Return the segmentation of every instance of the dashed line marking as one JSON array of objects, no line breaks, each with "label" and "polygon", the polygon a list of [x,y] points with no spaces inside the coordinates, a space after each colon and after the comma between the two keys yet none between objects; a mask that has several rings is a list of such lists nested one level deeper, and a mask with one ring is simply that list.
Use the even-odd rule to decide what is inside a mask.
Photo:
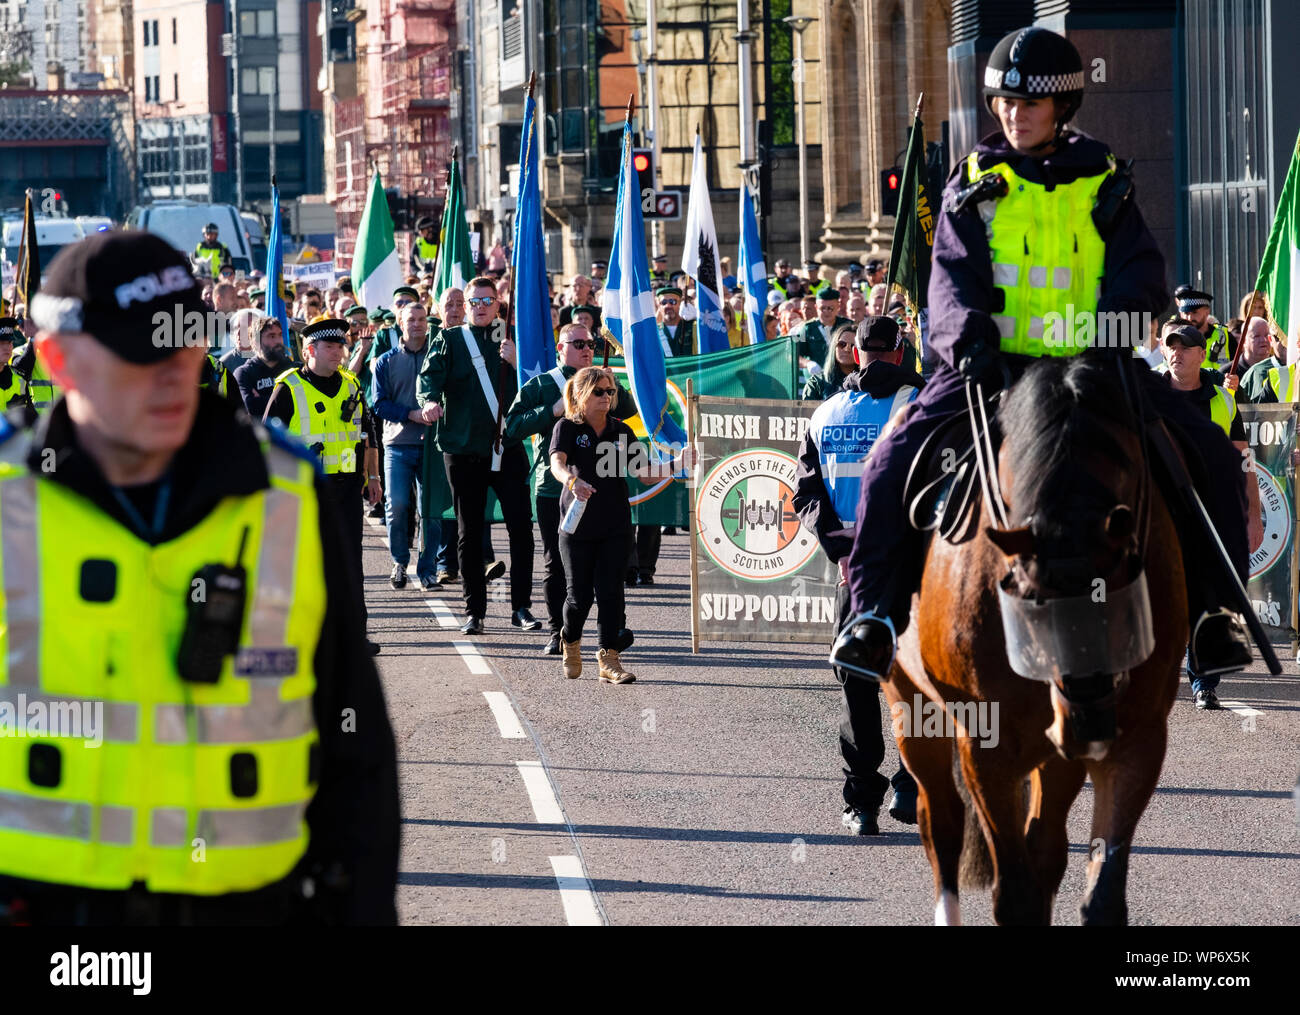
[{"label": "dashed line marking", "polygon": [[425,599],[426,603],[434,615],[439,625],[444,628],[454,628],[459,626],[454,615],[441,599]]},{"label": "dashed line marking", "polygon": [[602,926],[602,921],[599,916],[591,883],[585,874],[580,859],[575,856],[553,856],[549,858],[557,882],[566,919],[570,926]]},{"label": "dashed line marking", "polygon": [[466,662],[470,672],[474,674],[487,675],[493,672],[490,666],[471,643],[464,641],[456,641],[452,644]]},{"label": "dashed line marking", "polygon": [[502,737],[510,739],[522,739],[526,736],[510,702],[508,697],[504,692],[496,691],[484,691],[483,693],[494,716]]},{"label": "dashed line marking", "polygon": [[1243,716],[1254,716],[1263,715],[1263,712],[1248,706],[1241,702],[1235,701],[1220,701],[1221,706]]},{"label": "dashed line marking", "polygon": [[517,761],[516,765],[523,781],[538,823],[543,824],[565,824],[565,820],[546,773],[540,761]]}]

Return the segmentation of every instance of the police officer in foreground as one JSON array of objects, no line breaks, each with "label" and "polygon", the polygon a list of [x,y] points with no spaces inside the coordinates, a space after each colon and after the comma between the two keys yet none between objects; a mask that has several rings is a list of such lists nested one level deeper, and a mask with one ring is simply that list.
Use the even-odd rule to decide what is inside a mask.
[{"label": "police officer in foreground", "polygon": [[[104,232],[72,245],[56,256],[34,305],[39,353],[65,393],[31,432],[0,425],[0,540],[8,582],[0,614],[7,656],[0,701],[58,702],[84,720],[0,740],[0,925],[394,923],[399,821],[395,750],[381,688],[358,624],[360,578],[349,566],[332,504],[304,451],[197,386],[206,349],[153,343],[154,313],[201,309],[199,288],[184,257],[160,238],[144,232]],[[358,719],[346,733],[338,716],[351,709]]]},{"label": "police officer in foreground", "polygon": [[[344,525],[349,559],[361,581],[362,495],[373,507],[380,497],[377,430],[356,376],[340,367],[346,352],[347,325],[344,321],[326,318],[307,325],[302,332],[304,364],[278,376],[265,410],[265,421],[277,421],[315,454],[327,479],[322,488],[331,496]],[[377,654],[381,647],[367,640],[370,653]],[[361,613],[364,628],[367,614],[362,600]]]},{"label": "police officer in foreground", "polygon": [[[856,613],[837,658],[857,661],[864,676],[885,680],[895,655],[897,635],[909,622],[911,593],[919,577],[919,562],[907,558],[902,488],[921,444],[944,419],[967,408],[966,385],[974,381],[988,395],[1043,355],[1079,355],[1087,346],[1073,335],[1043,328],[1047,313],[1097,313],[1099,325],[1113,313],[1159,313],[1166,301],[1163,258],[1136,205],[1131,182],[1103,143],[1066,127],[1083,101],[1084,75],[1080,54],[1068,40],[1044,28],[1030,27],[1008,34],[991,53],[984,81],[985,100],[1002,129],[984,139],[953,171],[937,218],[928,303],[931,309],[929,351],[938,357],[935,372],[901,424],[880,441],[862,472],[863,501],[848,573]],[[1184,450],[1205,462],[1196,487],[1228,553],[1227,563],[1186,554],[1190,619],[1203,672],[1222,672],[1247,666],[1251,657],[1242,618],[1221,606],[1235,593],[1223,572],[1230,565],[1244,584],[1248,568],[1245,478],[1239,455],[1220,430],[1150,370],[1133,371],[1151,414],[1172,423],[1184,440]],[[1098,334],[1099,354],[1114,358],[1116,371],[1131,361],[1130,350],[1114,347],[1117,336]],[[1182,519],[1183,546],[1204,545],[1200,530]]]},{"label": "police officer in foreground", "polygon": [[1212,294],[1195,289],[1187,283],[1175,288],[1174,297],[1179,319],[1197,328],[1205,339],[1205,357],[1203,365],[1207,368],[1222,374],[1226,371],[1236,351],[1236,343],[1226,328],[1211,320]]},{"label": "police officer in foreground", "polygon": [[214,281],[218,280],[223,265],[233,265],[230,251],[218,238],[219,232],[217,224],[210,222],[204,228],[202,241],[197,243],[192,256],[195,261],[207,264],[211,276]]},{"label": "police officer in foreground", "polygon": [[[842,389],[828,398],[813,415],[801,444],[793,505],[804,527],[815,534],[826,556],[839,567],[836,634],[849,619],[852,605],[848,581],[848,557],[854,542],[863,463],[883,425],[899,410],[915,399],[925,383],[919,375],[900,367],[904,342],[895,321],[887,317],[867,317],[856,328],[853,359],[859,368],[845,378]],[[879,834],[877,816],[887,788],[894,787],[888,813],[901,823],[916,824],[917,786],[903,764],[889,781],[878,770],[885,756],[878,684],[837,667],[833,669],[843,688],[840,742],[845,774],[843,824],[855,835]]]}]

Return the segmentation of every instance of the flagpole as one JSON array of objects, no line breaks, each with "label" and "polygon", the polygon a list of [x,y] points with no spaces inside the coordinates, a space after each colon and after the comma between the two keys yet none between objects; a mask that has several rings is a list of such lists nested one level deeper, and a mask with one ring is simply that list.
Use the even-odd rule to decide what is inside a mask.
[{"label": "flagpole", "polygon": [[441,272],[442,262],[445,252],[446,245],[446,220],[447,208],[450,203],[450,185],[453,167],[458,158],[459,145],[457,141],[453,146],[450,159],[445,170],[444,183],[444,211],[440,222],[438,251],[434,262],[434,285],[436,285]]},{"label": "flagpole", "polygon": [[17,260],[15,266],[15,297],[22,295],[25,317],[30,317],[30,296],[25,290],[21,276],[30,272],[26,272],[25,259],[28,236],[27,223],[31,212],[32,190],[29,186],[25,190],[24,226],[21,232]]},{"label": "flagpole", "polygon": [[[502,398],[503,390],[503,380],[507,363],[501,358],[496,381],[497,413],[494,442],[494,450],[498,458],[502,451],[502,439],[504,403]],[[506,337],[513,337],[516,359],[516,370],[518,365],[519,349],[518,335],[513,333],[516,315],[515,301],[517,278],[517,271],[512,267],[510,274],[510,280],[506,322]],[[534,70],[530,75],[526,93],[526,98],[533,98],[536,74]],[[520,167],[522,172],[527,167]],[[512,251],[512,257],[517,252]]]},{"label": "flagpole", "polygon": [[[625,120],[625,128],[630,128],[635,111],[635,91],[629,97]],[[610,342],[606,339],[603,344],[602,369],[608,369]],[[624,356],[627,356],[627,344],[625,335],[624,344]],[[624,200],[629,199],[632,195],[624,194]],[[627,158],[625,150],[620,157]]]}]

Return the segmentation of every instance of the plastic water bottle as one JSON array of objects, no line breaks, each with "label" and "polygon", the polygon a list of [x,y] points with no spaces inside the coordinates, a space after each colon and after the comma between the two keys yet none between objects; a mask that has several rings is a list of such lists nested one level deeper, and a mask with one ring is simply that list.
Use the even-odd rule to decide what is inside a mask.
[{"label": "plastic water bottle", "polygon": [[575,497],[560,524],[560,530],[571,535],[576,532],[587,505],[587,501],[579,499]]}]

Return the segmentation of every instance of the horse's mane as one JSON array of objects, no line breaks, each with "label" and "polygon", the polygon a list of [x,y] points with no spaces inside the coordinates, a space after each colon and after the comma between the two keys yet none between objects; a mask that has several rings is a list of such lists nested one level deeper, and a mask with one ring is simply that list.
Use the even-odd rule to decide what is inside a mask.
[{"label": "horse's mane", "polygon": [[1119,380],[1117,364],[1092,356],[1083,355],[1065,358],[1044,358],[1029,368],[1005,397],[997,414],[1013,476],[1010,505],[1014,515],[1023,520],[1032,517],[1035,536],[1057,542],[1070,539],[1068,530],[1107,511],[1114,502],[1084,466],[1084,456],[1106,458],[1122,470],[1134,464],[1106,424],[1135,430],[1134,416]]}]

